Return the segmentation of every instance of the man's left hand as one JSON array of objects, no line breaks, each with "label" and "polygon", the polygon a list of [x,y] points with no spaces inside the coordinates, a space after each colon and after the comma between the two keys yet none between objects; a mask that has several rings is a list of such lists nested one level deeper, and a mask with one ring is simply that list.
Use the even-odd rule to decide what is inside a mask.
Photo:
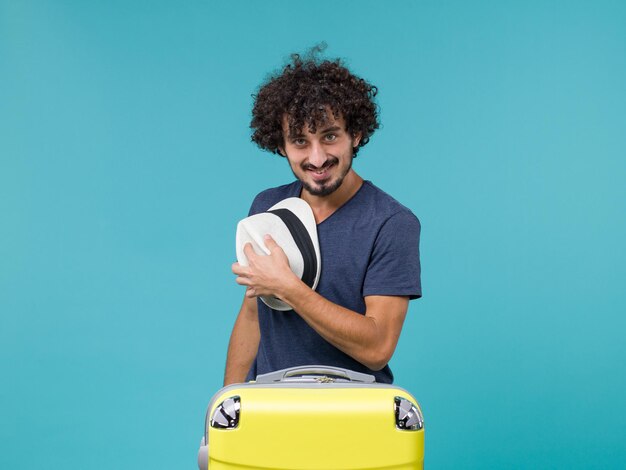
[{"label": "man's left hand", "polygon": [[298,279],[296,275],[292,272],[286,255],[281,247],[274,241],[270,235],[265,235],[264,240],[266,247],[270,250],[270,255],[260,255],[255,252],[250,243],[244,245],[244,252],[248,261],[248,266],[243,266],[236,262],[232,266],[233,273],[237,275],[236,282],[247,287],[246,297],[269,296],[273,296],[281,298],[283,289],[291,282]]}]

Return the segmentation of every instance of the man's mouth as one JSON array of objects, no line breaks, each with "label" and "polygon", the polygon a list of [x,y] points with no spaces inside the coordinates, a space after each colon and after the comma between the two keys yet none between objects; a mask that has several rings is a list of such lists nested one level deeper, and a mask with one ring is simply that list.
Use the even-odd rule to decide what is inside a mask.
[{"label": "man's mouth", "polygon": [[330,174],[330,170],[334,165],[332,164],[319,169],[317,169],[313,168],[308,171],[312,174],[313,179],[316,181],[322,181],[326,180],[329,176]]},{"label": "man's mouth", "polygon": [[330,169],[335,166],[336,162],[332,161],[333,162],[327,162],[320,168],[313,167],[309,166],[306,167],[307,172],[311,174],[314,180],[318,181],[322,181],[328,178],[330,173]]},{"label": "man's mouth", "polygon": [[323,174],[327,172],[332,166],[333,165],[329,165],[320,169],[313,169],[309,170],[316,174]]}]

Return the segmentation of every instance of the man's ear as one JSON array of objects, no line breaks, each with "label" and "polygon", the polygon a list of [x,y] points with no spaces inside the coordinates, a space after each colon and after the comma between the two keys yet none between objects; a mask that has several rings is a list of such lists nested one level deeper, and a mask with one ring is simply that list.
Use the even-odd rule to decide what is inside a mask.
[{"label": "man's ear", "polygon": [[281,156],[285,157],[287,156],[285,151],[284,148],[285,147],[279,146],[278,148],[278,152]]},{"label": "man's ear", "polygon": [[353,136],[353,142],[352,144],[353,148],[359,147],[358,146],[362,138],[362,134],[360,131]]}]

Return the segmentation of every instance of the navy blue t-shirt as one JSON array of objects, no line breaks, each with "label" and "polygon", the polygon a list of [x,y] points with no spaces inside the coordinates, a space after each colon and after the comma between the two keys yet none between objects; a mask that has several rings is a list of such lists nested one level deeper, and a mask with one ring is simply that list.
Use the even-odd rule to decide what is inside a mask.
[{"label": "navy blue t-shirt", "polygon": [[[366,311],[364,297],[372,295],[407,296],[412,299],[421,297],[419,246],[420,223],[410,210],[368,181],[364,181],[363,185],[353,197],[317,226],[321,257],[321,274],[316,291],[330,301],[361,314]],[[275,311],[258,299],[258,313],[261,337],[257,354],[246,380],[253,380],[257,375],[285,368],[304,365],[319,364],[345,368],[375,375],[377,382],[392,383],[393,375],[388,365],[379,371],[373,371],[333,346],[318,334],[294,311]],[[288,197],[300,197],[302,186],[298,180],[290,184],[262,191],[252,203],[249,215],[267,211],[271,206]]]}]

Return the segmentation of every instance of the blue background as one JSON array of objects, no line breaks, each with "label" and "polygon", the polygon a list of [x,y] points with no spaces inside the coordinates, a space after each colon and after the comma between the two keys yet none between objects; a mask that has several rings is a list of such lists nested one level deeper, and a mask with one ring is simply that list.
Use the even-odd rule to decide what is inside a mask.
[{"label": "blue background", "polygon": [[258,151],[249,141],[250,97],[267,73],[281,66],[287,55],[326,40],[328,57],[344,57],[355,72],[379,87],[382,127],[355,162],[356,170],[411,208],[421,218],[424,298],[413,302],[393,363],[397,383],[414,392],[424,408],[427,426],[426,464],[430,468],[622,468],[626,466],[625,275],[626,206],[626,4],[622,2],[495,1],[187,2],[122,1],[94,2],[0,0],[0,468],[194,469],[206,403],[221,384],[228,337],[243,294],[229,270],[234,258],[234,229],[258,191],[293,179],[284,159]]}]

